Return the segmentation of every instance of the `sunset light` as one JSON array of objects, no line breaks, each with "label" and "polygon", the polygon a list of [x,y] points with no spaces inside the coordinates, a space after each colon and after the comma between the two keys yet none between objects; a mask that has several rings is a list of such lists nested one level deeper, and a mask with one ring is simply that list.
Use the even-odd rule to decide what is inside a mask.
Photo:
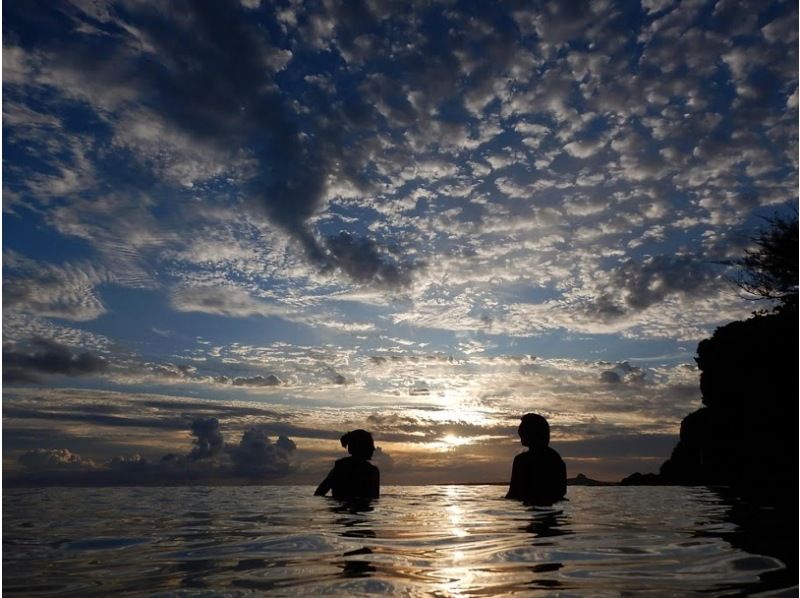
[{"label": "sunset light", "polygon": [[[798,0],[6,0],[2,14],[2,379],[4,579],[10,595],[162,595],[175,593],[398,596],[703,594],[796,591],[797,556],[770,539],[792,526],[777,517],[757,526],[770,540],[750,539],[749,524],[778,510],[746,511],[765,496],[796,508],[798,248]],[[795,580],[772,582],[789,568]]]}]

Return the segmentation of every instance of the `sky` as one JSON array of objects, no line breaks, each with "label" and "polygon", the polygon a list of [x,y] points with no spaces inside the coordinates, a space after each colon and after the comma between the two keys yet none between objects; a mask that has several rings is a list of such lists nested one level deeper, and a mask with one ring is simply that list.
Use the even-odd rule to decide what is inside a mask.
[{"label": "sky", "polygon": [[738,291],[732,266],[770,216],[795,210],[798,187],[798,10],[796,2],[663,0],[577,2],[212,1],[66,0],[45,3],[7,2],[3,4],[3,475],[39,476],[39,480],[234,479],[246,474],[269,483],[315,483],[344,452],[337,439],[348,430],[365,427],[375,435],[383,483],[503,482],[520,447],[515,428],[526,411],[544,414],[570,474],[615,481],[635,471],[655,472],[676,443],[681,418],[701,406],[695,347],[717,327],[761,308]]}]

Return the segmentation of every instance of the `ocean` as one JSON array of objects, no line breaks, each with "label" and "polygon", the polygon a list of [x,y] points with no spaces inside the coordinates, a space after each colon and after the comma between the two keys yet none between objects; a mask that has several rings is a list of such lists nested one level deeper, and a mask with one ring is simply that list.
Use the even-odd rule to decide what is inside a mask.
[{"label": "ocean", "polygon": [[242,487],[162,487],[3,489],[3,591],[9,596],[249,596],[267,593],[278,596],[330,595],[447,596],[617,596],[630,594],[727,596],[740,594],[797,595],[797,525],[782,525],[773,511],[744,504],[706,487],[569,487],[568,500],[550,508],[532,507],[504,499],[502,486],[452,486],[384,487],[382,497],[368,505],[346,505],[329,498],[312,496],[313,486],[250,486]]}]

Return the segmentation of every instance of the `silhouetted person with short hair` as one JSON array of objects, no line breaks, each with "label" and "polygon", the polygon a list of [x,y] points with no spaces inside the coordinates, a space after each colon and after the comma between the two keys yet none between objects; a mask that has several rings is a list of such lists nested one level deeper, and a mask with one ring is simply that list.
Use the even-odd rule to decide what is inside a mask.
[{"label": "silhouetted person with short hair", "polygon": [[351,456],[337,460],[333,468],[328,475],[320,484],[316,490],[314,495],[323,496],[331,489],[333,498],[340,499],[379,498],[380,475],[379,469],[369,462],[375,451],[374,441],[370,433],[360,428],[347,433],[341,437],[341,445],[347,448]]},{"label": "silhouetted person with short hair", "polygon": [[506,498],[517,499],[539,505],[550,505],[564,498],[566,491],[566,467],[558,452],[549,447],[550,434],[549,425],[545,418],[537,414],[529,413],[522,416],[518,431],[522,444],[530,449],[516,456],[513,463],[510,485]]}]

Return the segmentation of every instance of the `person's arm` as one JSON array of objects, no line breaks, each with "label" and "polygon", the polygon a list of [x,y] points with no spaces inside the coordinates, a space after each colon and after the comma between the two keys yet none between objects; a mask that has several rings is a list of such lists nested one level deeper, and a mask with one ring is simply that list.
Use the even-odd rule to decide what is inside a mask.
[{"label": "person's arm", "polygon": [[329,473],[325,479],[321,482],[317,488],[314,493],[315,496],[323,496],[332,488],[335,475],[336,468],[334,467]]}]

